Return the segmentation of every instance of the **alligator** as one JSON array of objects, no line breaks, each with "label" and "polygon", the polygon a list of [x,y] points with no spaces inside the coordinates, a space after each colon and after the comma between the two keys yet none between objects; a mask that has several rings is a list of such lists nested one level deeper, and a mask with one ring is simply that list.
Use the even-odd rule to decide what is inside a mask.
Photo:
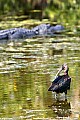
[{"label": "alligator", "polygon": [[19,39],[31,37],[35,36],[36,32],[33,31],[28,29],[22,28],[11,28],[13,29],[1,30],[0,33],[0,39]]},{"label": "alligator", "polygon": [[64,30],[64,27],[61,25],[52,26],[49,24],[41,24],[31,29],[21,28],[13,28],[4,30],[0,30],[0,40],[3,39],[18,39],[29,38],[41,36],[49,36],[47,35],[52,36],[53,36],[55,32]]}]

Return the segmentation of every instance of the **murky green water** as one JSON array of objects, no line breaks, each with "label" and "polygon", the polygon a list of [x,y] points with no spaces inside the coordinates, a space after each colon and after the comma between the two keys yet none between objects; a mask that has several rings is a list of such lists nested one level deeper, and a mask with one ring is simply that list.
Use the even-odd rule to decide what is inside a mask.
[{"label": "murky green water", "polygon": [[[33,120],[62,120],[79,120],[80,118],[80,38],[78,37],[64,37],[46,38],[42,37],[44,38],[33,39],[19,40],[0,41],[0,119],[3,120]],[[72,79],[71,88],[67,96],[67,100],[62,99],[64,98],[63,94],[61,95],[60,96],[59,101],[55,100],[54,95],[52,92],[48,92],[48,87],[50,86],[51,82],[54,78],[58,70],[58,68],[65,62],[67,62],[69,66],[69,73]]]}]

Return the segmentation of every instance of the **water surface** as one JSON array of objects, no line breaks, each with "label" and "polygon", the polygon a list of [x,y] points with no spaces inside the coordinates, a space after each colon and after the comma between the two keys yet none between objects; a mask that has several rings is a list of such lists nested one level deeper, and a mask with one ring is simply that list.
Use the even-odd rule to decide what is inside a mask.
[{"label": "water surface", "polygon": [[[78,37],[57,36],[59,37],[56,37],[52,38],[46,37],[29,39],[19,40],[4,40],[0,41],[0,118],[11,120],[57,120],[61,119],[65,120],[69,119],[70,120],[76,120],[80,119],[80,38]],[[60,66],[66,62],[67,62],[69,66],[69,73],[72,79],[71,86],[71,88],[67,95],[67,100],[64,99],[64,94],[60,95],[58,100],[55,99],[55,97],[54,93],[50,92],[48,92],[48,88],[50,85],[52,80],[54,80],[56,74]]]}]

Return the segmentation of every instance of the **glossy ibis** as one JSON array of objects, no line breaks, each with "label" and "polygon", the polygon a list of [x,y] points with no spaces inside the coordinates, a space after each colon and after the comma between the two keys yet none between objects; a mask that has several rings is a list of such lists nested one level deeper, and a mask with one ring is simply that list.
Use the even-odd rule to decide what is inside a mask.
[{"label": "glossy ibis", "polygon": [[[64,91],[65,95],[67,94],[67,90],[71,89],[70,88],[71,79],[68,74],[69,69],[67,64],[63,64],[58,72],[56,76],[56,78],[52,83],[48,90],[48,91],[52,91],[58,93],[56,94],[61,93],[63,93]],[[63,75],[59,75],[62,70],[64,70],[64,74]]]}]

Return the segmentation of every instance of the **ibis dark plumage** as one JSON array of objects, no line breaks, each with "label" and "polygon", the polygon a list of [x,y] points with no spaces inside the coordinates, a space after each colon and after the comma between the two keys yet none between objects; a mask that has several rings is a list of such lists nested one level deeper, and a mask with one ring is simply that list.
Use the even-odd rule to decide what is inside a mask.
[{"label": "ibis dark plumage", "polygon": [[[68,74],[69,69],[67,64],[63,64],[57,74],[57,77],[56,78],[52,83],[48,90],[48,91],[52,91],[58,93],[63,93],[63,91],[66,95],[67,94],[67,90],[71,89],[70,88],[71,78]],[[62,70],[64,70],[64,74],[63,75],[59,75]]]}]

